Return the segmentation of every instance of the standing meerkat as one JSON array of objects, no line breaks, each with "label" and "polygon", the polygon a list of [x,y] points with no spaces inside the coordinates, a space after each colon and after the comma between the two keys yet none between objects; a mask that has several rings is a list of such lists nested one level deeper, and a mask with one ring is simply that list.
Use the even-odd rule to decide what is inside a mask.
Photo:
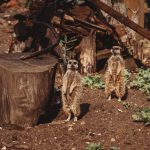
[{"label": "standing meerkat", "polygon": [[72,112],[74,116],[74,121],[78,121],[77,120],[80,113],[80,99],[82,91],[82,87],[81,82],[82,77],[80,73],[78,71],[78,61],[73,59],[72,59],[68,61],[67,66],[67,70],[63,78],[62,95],[62,100],[63,108],[64,112],[68,115],[68,117],[66,121],[68,121],[72,118],[71,117]]},{"label": "standing meerkat", "polygon": [[108,65],[105,75],[105,93],[109,101],[110,99],[111,101],[111,96],[112,92],[116,92],[115,93],[118,98],[118,101],[121,101],[121,98],[124,96],[125,92],[125,74],[124,76],[125,68],[125,63],[120,53],[121,53],[121,47],[119,46],[113,46],[111,50],[112,54],[112,55],[108,60]]}]

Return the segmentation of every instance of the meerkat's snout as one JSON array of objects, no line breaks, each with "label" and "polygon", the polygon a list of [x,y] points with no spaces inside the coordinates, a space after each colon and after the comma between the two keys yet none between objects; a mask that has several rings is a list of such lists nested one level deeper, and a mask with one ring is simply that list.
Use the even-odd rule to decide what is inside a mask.
[{"label": "meerkat's snout", "polygon": [[121,52],[122,48],[119,46],[113,46],[111,50],[112,53],[115,54],[121,54]]}]

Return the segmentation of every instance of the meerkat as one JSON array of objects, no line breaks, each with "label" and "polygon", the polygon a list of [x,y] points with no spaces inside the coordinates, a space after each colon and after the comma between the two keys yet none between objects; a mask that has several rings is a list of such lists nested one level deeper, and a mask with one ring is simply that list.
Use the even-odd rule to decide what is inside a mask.
[{"label": "meerkat", "polygon": [[115,93],[118,98],[118,101],[121,101],[121,98],[124,96],[125,92],[125,78],[124,74],[125,70],[125,63],[120,53],[121,53],[121,47],[119,46],[113,46],[111,50],[112,54],[112,55],[108,60],[108,65],[105,75],[105,93],[109,101],[110,99],[111,101],[111,96],[112,92],[116,92]]},{"label": "meerkat", "polygon": [[71,117],[72,112],[74,116],[74,121],[77,121],[80,114],[80,99],[82,91],[82,87],[81,82],[82,77],[80,73],[78,71],[78,61],[73,59],[72,59],[68,61],[67,66],[67,70],[63,77],[62,94],[62,103],[64,112],[68,115],[68,117],[66,121],[70,121]]}]

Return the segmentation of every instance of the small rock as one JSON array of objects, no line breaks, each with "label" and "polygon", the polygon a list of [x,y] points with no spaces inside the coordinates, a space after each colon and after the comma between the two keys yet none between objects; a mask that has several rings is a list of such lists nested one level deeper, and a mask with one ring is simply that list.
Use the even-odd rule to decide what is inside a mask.
[{"label": "small rock", "polygon": [[119,112],[124,112],[120,109],[118,109]]},{"label": "small rock", "polygon": [[54,137],[55,141],[57,138],[58,137]]},{"label": "small rock", "polygon": [[92,132],[90,132],[89,131],[88,136],[94,136],[96,134]]},{"label": "small rock", "polygon": [[69,126],[68,131],[72,131],[73,129],[74,128],[70,127]]},{"label": "small rock", "polygon": [[85,121],[81,121],[80,125],[81,123],[81,125],[85,125]]},{"label": "small rock", "polygon": [[71,148],[71,150],[76,150],[76,148]]},{"label": "small rock", "polygon": [[0,130],[2,130],[2,127],[0,127]]},{"label": "small rock", "polygon": [[73,127],[73,124],[69,124],[68,127]]},{"label": "small rock", "polygon": [[86,144],[90,144],[90,142],[86,142]]},{"label": "small rock", "polygon": [[115,142],[116,140],[113,138],[111,138],[111,142]]},{"label": "small rock", "polygon": [[4,146],[0,149],[5,150],[7,149],[6,146]]}]

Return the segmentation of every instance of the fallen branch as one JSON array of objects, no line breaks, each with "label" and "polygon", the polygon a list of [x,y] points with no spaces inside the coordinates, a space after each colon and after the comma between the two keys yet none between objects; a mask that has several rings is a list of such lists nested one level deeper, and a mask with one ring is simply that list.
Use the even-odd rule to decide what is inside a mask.
[{"label": "fallen branch", "polygon": [[110,57],[111,53],[110,49],[105,49],[103,50],[99,50],[96,55],[96,59],[98,60],[101,59],[105,59],[109,57]]},{"label": "fallen branch", "polygon": [[70,16],[68,15],[64,15],[64,19],[67,20],[71,21],[72,22],[77,22],[86,26],[90,27],[91,28],[95,28],[93,29],[99,30],[105,32],[107,31],[107,29],[94,24],[88,22],[75,17]]}]

